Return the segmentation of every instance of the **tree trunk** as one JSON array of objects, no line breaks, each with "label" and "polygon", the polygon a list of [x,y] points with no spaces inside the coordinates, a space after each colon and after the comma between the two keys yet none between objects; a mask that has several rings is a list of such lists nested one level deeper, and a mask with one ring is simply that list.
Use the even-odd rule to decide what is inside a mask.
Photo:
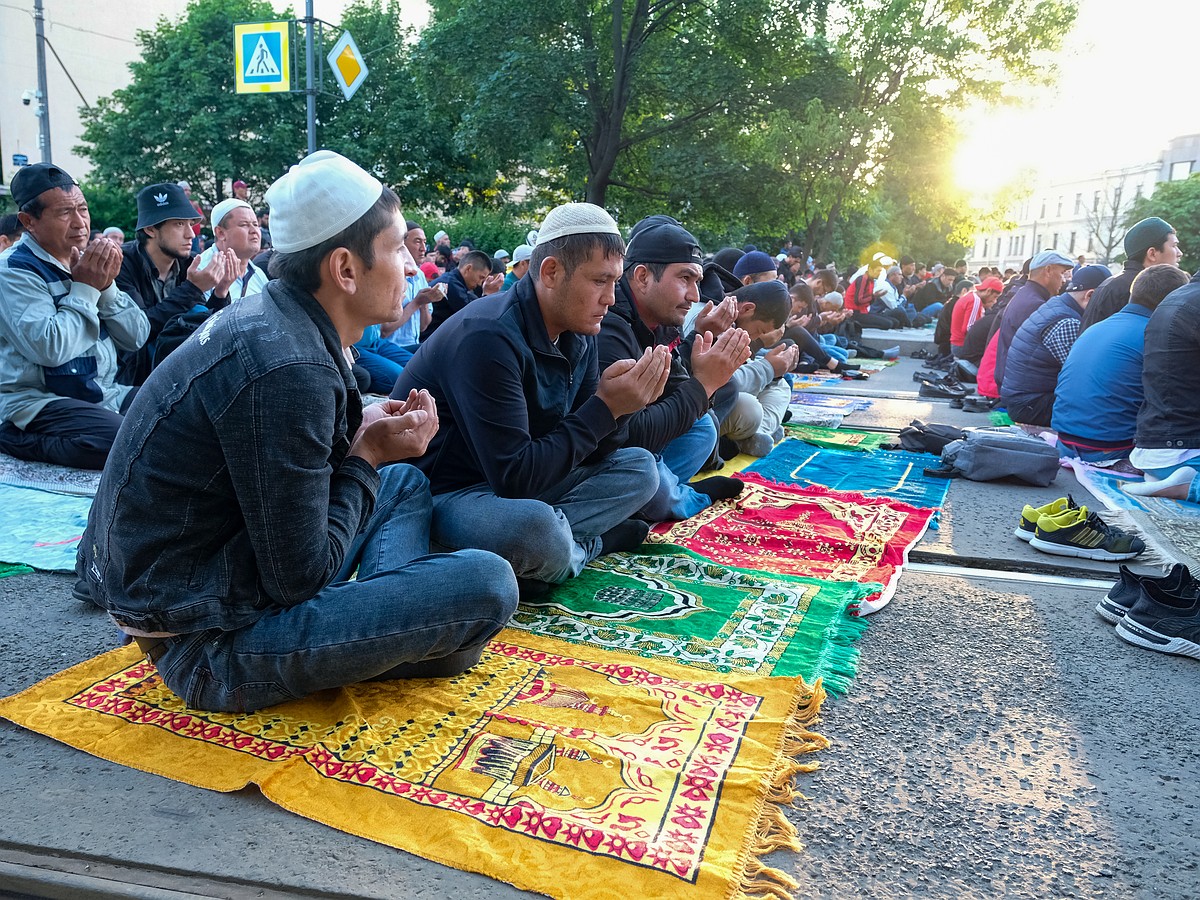
[{"label": "tree trunk", "polygon": [[840,198],[832,204],[826,219],[819,248],[819,252],[816,257],[828,264],[829,260],[829,252],[832,239],[832,232],[837,220],[842,202]]}]

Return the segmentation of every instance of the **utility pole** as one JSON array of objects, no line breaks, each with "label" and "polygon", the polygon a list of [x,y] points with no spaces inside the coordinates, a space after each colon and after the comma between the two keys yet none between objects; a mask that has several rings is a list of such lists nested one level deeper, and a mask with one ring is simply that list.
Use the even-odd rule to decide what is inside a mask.
[{"label": "utility pole", "polygon": [[306,43],[306,90],[307,122],[307,153],[310,155],[316,151],[316,125],[315,121],[316,101],[316,91],[314,86],[315,70],[314,31],[315,26],[314,7],[314,0],[306,0],[306,15],[305,19]]},{"label": "utility pole", "polygon": [[[39,141],[41,152],[41,162],[52,163],[51,138],[48,105],[48,96],[45,49],[43,0],[34,0],[34,14],[36,38],[36,55],[38,90],[37,94],[38,106],[35,112],[39,119]],[[312,0],[309,0],[310,15]]]}]

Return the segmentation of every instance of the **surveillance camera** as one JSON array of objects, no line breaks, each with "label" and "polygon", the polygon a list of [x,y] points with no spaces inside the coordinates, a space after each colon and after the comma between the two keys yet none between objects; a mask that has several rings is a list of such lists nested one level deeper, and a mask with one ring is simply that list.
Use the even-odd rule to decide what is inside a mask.
[{"label": "surveillance camera", "polygon": [[25,90],[22,94],[21,98],[23,105],[27,106],[30,105],[35,96],[35,92],[32,90]]}]

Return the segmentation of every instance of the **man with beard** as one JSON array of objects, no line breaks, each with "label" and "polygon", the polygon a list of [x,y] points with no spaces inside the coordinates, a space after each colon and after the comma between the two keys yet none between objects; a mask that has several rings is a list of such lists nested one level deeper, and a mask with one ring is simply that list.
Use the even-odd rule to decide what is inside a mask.
[{"label": "man with beard", "polygon": [[123,244],[121,266],[116,283],[145,313],[150,325],[149,337],[139,349],[121,354],[118,379],[122,384],[141,385],[150,373],[154,358],[154,345],[166,322],[200,304],[216,310],[228,304],[231,284],[245,274],[246,265],[231,248],[214,253],[207,266],[191,252],[195,208],[178,184],[160,183],[145,187],[137,196],[138,214],[136,239]]}]

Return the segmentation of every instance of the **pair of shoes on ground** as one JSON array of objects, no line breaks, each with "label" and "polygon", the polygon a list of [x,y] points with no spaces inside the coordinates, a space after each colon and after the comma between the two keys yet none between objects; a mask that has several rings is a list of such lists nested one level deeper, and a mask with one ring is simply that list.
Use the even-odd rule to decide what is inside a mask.
[{"label": "pair of shoes on ground", "polygon": [[967,389],[948,376],[935,380],[921,379],[918,393],[921,397],[956,400],[960,401],[964,400],[967,394]]},{"label": "pair of shoes on ground", "polygon": [[1160,652],[1200,659],[1200,585],[1183,564],[1176,564],[1165,576],[1137,575],[1124,566],[1120,567],[1118,580],[1096,607],[1096,611],[1105,621],[1115,625],[1117,635],[1129,644]]},{"label": "pair of shoes on ground", "polygon": [[966,397],[963,402],[962,409],[967,412],[978,413],[987,413],[993,411],[997,401],[982,397]]},{"label": "pair of shoes on ground", "polygon": [[1014,535],[1036,549],[1049,554],[1106,561],[1121,561],[1131,559],[1145,550],[1145,543],[1140,539],[1108,524],[1085,506],[1078,506],[1069,495],[1041,507],[1025,506]]}]

